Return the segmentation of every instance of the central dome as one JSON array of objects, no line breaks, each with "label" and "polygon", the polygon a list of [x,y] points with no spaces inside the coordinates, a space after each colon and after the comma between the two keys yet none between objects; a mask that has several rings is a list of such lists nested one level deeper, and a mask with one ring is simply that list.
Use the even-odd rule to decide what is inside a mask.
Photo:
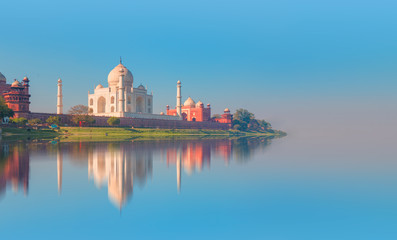
[{"label": "central dome", "polygon": [[122,64],[121,63],[115,67],[109,74],[108,77],[108,81],[109,87],[115,86],[119,86],[119,76],[122,75],[124,76],[124,86],[127,87],[132,87],[133,85],[133,76],[131,72]]}]

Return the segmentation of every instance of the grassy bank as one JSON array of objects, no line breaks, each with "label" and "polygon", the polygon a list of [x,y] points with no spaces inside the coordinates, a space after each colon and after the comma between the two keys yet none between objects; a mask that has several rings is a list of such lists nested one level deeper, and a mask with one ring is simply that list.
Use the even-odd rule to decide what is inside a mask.
[{"label": "grassy bank", "polygon": [[28,130],[23,128],[2,128],[2,139],[5,140],[20,140],[41,139],[52,139],[57,137],[61,135],[56,131],[51,129],[49,129],[36,130],[32,129]]},{"label": "grassy bank", "polygon": [[27,131],[26,129],[10,128],[3,128],[3,140],[10,139],[44,139],[59,138],[64,141],[119,141],[132,139],[136,138],[155,139],[181,138],[185,139],[192,138],[223,138],[249,136],[280,136],[280,133],[247,132],[245,132],[234,130],[210,130],[188,129],[152,129],[138,128],[114,127],[85,127],[81,128],[77,127],[62,127],[58,130],[54,130],[48,129]]},{"label": "grassy bank", "polygon": [[130,128],[116,127],[112,128],[108,127],[104,128],[92,127],[79,128],[75,127],[62,127],[60,131],[62,134],[62,138],[70,140],[91,140],[100,141],[123,140],[137,138],[153,139],[178,138],[211,138],[239,137],[242,136],[269,136],[280,135],[278,134],[251,132],[244,132],[233,130],[210,130],[188,129],[160,129]]}]

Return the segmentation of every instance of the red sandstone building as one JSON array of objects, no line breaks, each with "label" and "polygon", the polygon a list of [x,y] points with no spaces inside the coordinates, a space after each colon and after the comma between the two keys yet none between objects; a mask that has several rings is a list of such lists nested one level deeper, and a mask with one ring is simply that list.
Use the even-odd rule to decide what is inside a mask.
[{"label": "red sandstone building", "polygon": [[[173,128],[196,129],[229,129],[232,125],[232,116],[229,110],[225,109],[224,114],[217,118],[211,118],[211,109],[210,104],[205,105],[200,101],[196,103],[189,97],[185,102],[183,106],[180,101],[181,97],[180,90],[181,83],[178,80],[179,93],[177,97],[180,100],[176,103],[180,108],[180,114],[178,114],[177,108],[171,110],[167,104],[167,113],[165,114],[173,116],[180,116],[179,120],[154,119],[125,117],[121,118],[121,126],[147,127],[160,128]],[[61,124],[73,124],[71,121],[71,115],[64,114],[42,113],[31,113],[29,108],[30,104],[29,83],[29,79],[26,77],[20,82],[16,80],[11,84],[7,84],[5,76],[0,73],[0,93],[4,98],[7,106],[15,112],[14,118],[23,117],[30,119],[37,118],[44,122],[51,116],[59,116]],[[101,117],[95,116],[96,121],[95,126],[108,126],[107,121],[108,117]],[[58,84],[58,107],[63,104],[59,100],[63,94],[59,92],[59,84]]]},{"label": "red sandstone building", "polygon": [[8,107],[13,110],[15,114],[14,117],[23,117],[27,118],[30,112],[29,107],[30,103],[29,84],[29,79],[26,77],[20,82],[15,79],[12,84],[7,84],[6,79],[4,75],[0,73],[0,93],[3,97]]},{"label": "red sandstone building", "polygon": [[[227,107],[224,111],[224,114],[221,115],[220,118],[216,118],[212,119],[211,116],[211,108],[209,103],[205,108],[204,105],[200,100],[196,104],[195,102],[190,96],[184,103],[181,107],[181,113],[183,120],[187,121],[200,122],[207,122],[211,121],[228,124],[231,125],[232,123],[232,114],[231,116],[230,111]],[[170,109],[169,105],[166,106],[167,114],[168,115],[178,116],[177,110],[177,108],[173,109]]]},{"label": "red sandstone building", "polygon": [[[202,122],[205,121],[210,121],[211,119],[211,112],[210,103],[209,105],[208,103],[206,108],[204,108],[204,104],[200,101],[196,104],[190,96],[184,103],[182,107],[181,106],[182,112],[182,116],[183,120],[192,121]],[[167,106],[167,115],[170,115],[177,116],[177,109],[170,109],[168,105]]]},{"label": "red sandstone building", "polygon": [[221,115],[220,118],[214,118],[214,121],[221,123],[225,123],[230,125],[231,126],[233,118],[233,117],[230,113],[230,111],[227,107],[224,111],[224,114]]}]

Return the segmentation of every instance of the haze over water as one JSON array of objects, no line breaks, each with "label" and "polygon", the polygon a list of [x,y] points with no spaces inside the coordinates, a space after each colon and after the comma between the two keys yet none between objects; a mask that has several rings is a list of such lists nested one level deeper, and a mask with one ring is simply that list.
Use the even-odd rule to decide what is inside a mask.
[{"label": "haze over water", "polygon": [[50,143],[2,142],[0,228],[4,239],[53,239],[88,238],[105,239],[127,237],[150,239],[162,238],[191,239],[345,239],[395,239],[397,218],[396,161],[396,150],[390,147],[390,142],[379,139],[358,140],[353,143],[350,138],[308,140],[298,136],[290,136],[279,139],[199,140],[139,141],[104,143]]}]

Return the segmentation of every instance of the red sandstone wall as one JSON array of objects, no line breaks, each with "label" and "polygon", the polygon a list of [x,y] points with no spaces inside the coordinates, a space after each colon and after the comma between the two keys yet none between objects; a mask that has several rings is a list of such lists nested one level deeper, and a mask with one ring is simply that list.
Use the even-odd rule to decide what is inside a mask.
[{"label": "red sandstone wall", "polygon": [[[120,126],[132,127],[143,128],[152,128],[175,129],[206,129],[223,130],[227,130],[231,127],[227,124],[212,122],[193,122],[177,120],[160,120],[150,119],[128,118],[120,118]],[[27,118],[29,119],[38,118],[45,122],[48,117],[53,116],[59,116],[61,120],[61,125],[74,125],[71,121],[71,115],[67,115],[65,114],[61,115],[46,113],[30,113]],[[105,127],[109,126],[107,122],[109,117],[104,117],[93,116],[96,122],[93,126],[101,127]]]},{"label": "red sandstone wall", "polygon": [[[189,121],[193,121],[193,119],[194,117],[196,122],[210,121],[211,117],[211,109],[209,108],[200,108],[182,107],[182,113],[185,113],[186,115],[186,120]],[[171,109],[167,110],[167,115],[171,115],[175,116],[177,112],[177,110],[175,109]]]}]

